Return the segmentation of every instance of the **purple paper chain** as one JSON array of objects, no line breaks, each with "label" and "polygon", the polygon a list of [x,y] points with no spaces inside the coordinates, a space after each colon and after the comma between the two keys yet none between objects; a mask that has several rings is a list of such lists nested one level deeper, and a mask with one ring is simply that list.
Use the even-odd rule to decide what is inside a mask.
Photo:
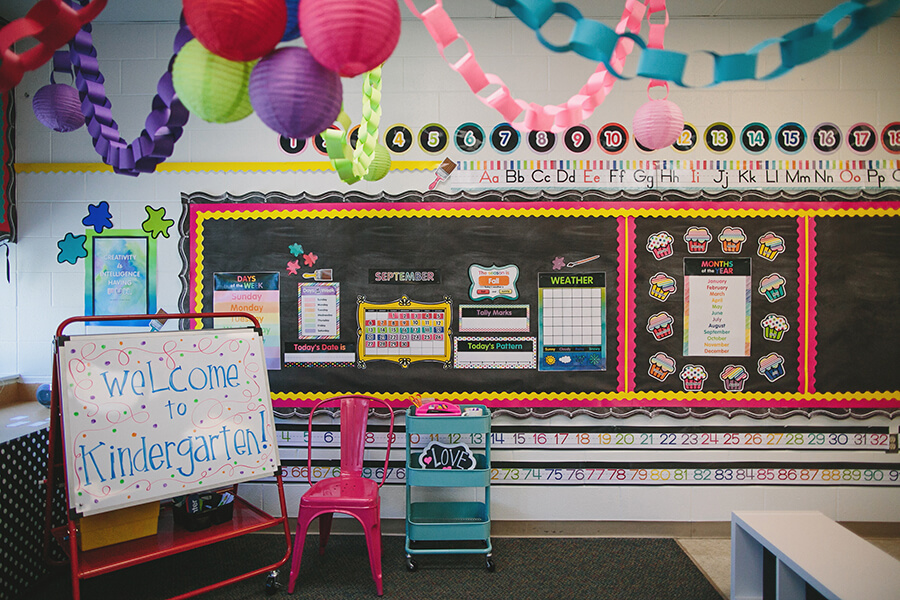
[{"label": "purple paper chain", "polygon": [[[171,156],[176,142],[182,135],[184,125],[188,122],[189,111],[176,96],[172,80],[172,69],[176,55],[183,45],[193,38],[182,16],[179,30],[174,39],[174,52],[167,69],[157,84],[157,92],[152,101],[152,109],[145,122],[145,130],[129,145],[119,134],[117,123],[112,118],[111,101],[106,97],[104,85],[105,79],[99,70],[96,50],[92,42],[92,27],[90,23],[86,24],[69,43],[69,52],[75,75],[75,84],[82,102],[82,112],[85,116],[87,129],[93,140],[93,146],[105,164],[111,165],[116,173],[134,176],[155,171],[157,165]],[[84,5],[88,0],[78,0]]]}]

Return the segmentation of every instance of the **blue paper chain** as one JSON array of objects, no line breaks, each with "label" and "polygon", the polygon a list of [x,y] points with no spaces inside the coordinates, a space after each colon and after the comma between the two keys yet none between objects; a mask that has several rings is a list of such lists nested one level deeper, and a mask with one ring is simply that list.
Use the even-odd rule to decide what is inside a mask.
[{"label": "blue paper chain", "polygon": [[[586,18],[571,4],[549,0],[490,0],[496,4],[508,9],[527,26],[535,31],[538,40],[551,51],[558,52],[572,51],[588,59],[603,63],[610,73],[621,79],[631,79],[613,68],[610,59],[617,44],[624,38],[633,40],[642,50],[635,76],[673,82],[682,87],[710,87],[723,82],[745,80],[767,80],[783,75],[798,66],[818,59],[855,41],[873,27],[882,23],[900,10],[900,0],[885,0],[870,6],[868,0],[851,0],[838,5],[815,22],[800,27],[780,37],[765,40],[744,53],[721,55],[712,51],[701,51],[714,57],[712,82],[695,86],[684,83],[684,76],[688,55],[670,50],[649,48],[643,39],[629,32],[619,34],[600,22]],[[556,13],[574,20],[574,27],[568,43],[559,46],[549,43],[540,32],[541,27]],[[757,77],[757,61],[759,53],[765,48],[776,44],[780,46],[781,64],[769,73]],[[834,27],[846,17],[851,21],[840,34],[835,35]]]}]

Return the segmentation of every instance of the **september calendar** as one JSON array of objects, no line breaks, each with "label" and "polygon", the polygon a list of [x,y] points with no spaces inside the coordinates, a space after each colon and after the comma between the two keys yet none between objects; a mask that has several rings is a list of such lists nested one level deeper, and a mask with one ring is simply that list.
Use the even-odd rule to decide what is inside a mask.
[{"label": "september calendar", "polygon": [[358,315],[358,355],[360,361],[377,360],[387,360],[397,362],[404,367],[415,361],[434,361],[449,362],[451,354],[451,339],[449,327],[451,314],[450,301],[432,304],[413,302],[404,296],[396,302],[384,304],[367,303],[364,297],[359,298]]}]

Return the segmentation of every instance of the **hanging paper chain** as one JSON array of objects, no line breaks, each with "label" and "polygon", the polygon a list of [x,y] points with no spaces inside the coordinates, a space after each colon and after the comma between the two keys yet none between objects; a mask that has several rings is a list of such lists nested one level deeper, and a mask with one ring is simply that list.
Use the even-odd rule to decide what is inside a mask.
[{"label": "hanging paper chain", "polygon": [[366,73],[363,84],[363,96],[362,113],[357,142],[353,155],[353,173],[358,177],[362,177],[366,174],[373,159],[378,139],[379,128],[382,110],[381,105],[381,77],[382,67],[380,66]]},{"label": "hanging paper chain", "polygon": [[[104,85],[105,77],[100,73],[96,50],[92,43],[92,27],[89,22],[78,32],[69,44],[70,57],[75,74],[75,83],[82,101],[82,110],[95,149],[105,164],[111,165],[116,173],[137,176],[142,173],[153,173],[157,165],[171,156],[176,142],[181,136],[190,113],[176,96],[172,80],[172,68],[176,55],[183,45],[193,38],[182,16],[180,26],[173,43],[174,52],[167,69],[157,83],[157,92],[152,101],[152,109],[145,122],[145,130],[129,145],[119,134],[117,123],[112,118],[111,103],[106,96]],[[78,0],[83,4],[88,0]]]},{"label": "hanging paper chain", "polygon": [[[544,106],[514,98],[500,77],[483,71],[479,65],[469,42],[458,33],[449,16],[442,7],[442,0],[436,0],[436,4],[420,13],[411,0],[405,0],[410,11],[422,21],[436,43],[439,52],[453,70],[460,74],[481,102],[498,111],[515,129],[560,132],[584,121],[602,104],[615,82],[615,78],[607,70],[606,65],[600,64],[581,89],[564,104]],[[638,0],[627,0],[622,17],[615,31],[622,35],[620,42],[615,45],[610,63],[617,69],[621,69],[627,56],[635,46],[632,38],[640,40],[634,34],[638,33],[647,7]],[[445,48],[459,39],[467,46],[467,53],[451,65],[445,54]],[[489,85],[498,85],[498,89],[486,97],[477,95]],[[569,9],[580,19],[580,14],[573,6],[565,5]],[[537,34],[544,44],[551,47],[538,30]],[[524,113],[521,122],[515,120]]]},{"label": "hanging paper chain", "polygon": [[[714,59],[712,82],[696,86],[685,84],[684,77],[687,55],[683,53],[649,47],[641,38],[627,34],[618,34],[601,23],[585,18],[571,5],[551,0],[490,0],[496,4],[507,8],[526,25],[535,31],[539,40],[549,49],[556,52],[573,51],[586,58],[604,63],[616,77],[625,78],[611,63],[612,52],[621,37],[632,37],[643,50],[637,69],[637,76],[673,82],[683,87],[708,87],[728,81],[749,80],[768,80],[784,74],[797,66],[813,61],[852,43],[873,27],[885,21],[900,9],[900,0],[883,0],[878,4],[867,6],[869,0],[853,0],[840,4],[815,22],[796,29],[780,37],[763,41],[745,53],[721,55],[711,51],[704,51]],[[544,40],[539,30],[555,13],[570,17],[575,23],[569,42],[561,46],[551,45]],[[764,48],[775,44],[780,46],[781,64],[769,73],[761,76],[756,76],[758,55]],[[836,36],[834,28],[844,19],[849,17],[850,23]]]},{"label": "hanging paper chain", "polygon": [[[669,23],[669,16],[666,5],[666,0],[649,0],[647,18],[649,25],[647,47],[653,49],[664,49],[664,38],[665,30]],[[655,87],[665,87],[667,98],[669,90],[668,82],[657,79],[652,79],[647,87],[649,97],[650,90]],[[659,12],[663,12],[665,17],[663,23],[651,23],[653,15]]]},{"label": "hanging paper chain", "polygon": [[342,108],[337,120],[343,129],[327,129],[321,134],[325,142],[327,152],[333,166],[342,180],[349,184],[357,182],[366,174],[373,159],[378,137],[378,128],[381,116],[381,66],[367,72],[364,79],[362,117],[355,150],[349,144],[350,118]]},{"label": "hanging paper chain", "polygon": [[[106,6],[108,0],[94,0],[90,4],[83,2],[80,10],[74,8],[68,0],[39,0],[24,17],[7,24],[0,29],[0,93],[4,93],[17,85],[26,71],[34,70],[48,61],[56,50],[65,45],[80,28],[95,18]],[[12,49],[15,43],[28,38],[34,38],[38,43],[21,54],[16,54]]]}]

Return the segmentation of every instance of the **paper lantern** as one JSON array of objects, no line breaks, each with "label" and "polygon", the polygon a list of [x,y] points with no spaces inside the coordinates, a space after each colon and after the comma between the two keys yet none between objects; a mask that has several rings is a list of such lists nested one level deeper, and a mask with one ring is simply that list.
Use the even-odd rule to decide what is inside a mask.
[{"label": "paper lantern", "polygon": [[191,113],[206,121],[216,123],[225,123],[237,121],[250,115],[253,111],[248,92],[249,77],[256,61],[241,62],[228,60],[208,51],[198,40],[194,39],[186,43],[177,54],[172,69],[173,85],[178,98]]},{"label": "paper lantern", "polygon": [[293,40],[300,37],[299,18],[299,0],[286,0],[287,16],[287,22],[281,41],[284,42]]},{"label": "paper lantern", "polygon": [[385,177],[388,173],[390,169],[392,160],[389,150],[382,144],[376,144],[372,161],[369,166],[367,171],[363,178],[368,181],[377,181]]},{"label": "paper lantern", "polygon": [[302,0],[299,9],[300,30],[309,50],[319,63],[345,77],[352,77],[369,71],[384,63],[396,47],[400,33],[400,12],[397,0]]},{"label": "paper lantern", "polygon": [[40,123],[48,128],[58,132],[68,132],[76,130],[85,124],[85,118],[81,110],[81,101],[77,90],[70,85],[51,83],[41,88],[35,93],[32,103],[34,114]]},{"label": "paper lantern", "polygon": [[202,45],[215,54],[233,61],[248,61],[257,59],[270,53],[281,39],[285,30],[287,19],[287,11],[285,0],[183,0],[183,14],[192,34],[199,40]]},{"label": "paper lantern", "polygon": [[336,73],[325,68],[314,59],[307,49],[299,47],[284,47],[278,49],[259,61],[251,73],[249,85],[249,93],[252,106],[263,123],[276,132],[288,138],[301,139],[309,138],[329,127],[339,115],[342,102],[342,86],[340,78]]},{"label": "paper lantern", "polygon": [[633,121],[633,129],[635,138],[640,144],[649,149],[654,150],[667,147],[675,143],[682,132],[684,127],[684,119],[681,109],[671,101],[662,99],[658,100],[649,100],[636,111]]}]

